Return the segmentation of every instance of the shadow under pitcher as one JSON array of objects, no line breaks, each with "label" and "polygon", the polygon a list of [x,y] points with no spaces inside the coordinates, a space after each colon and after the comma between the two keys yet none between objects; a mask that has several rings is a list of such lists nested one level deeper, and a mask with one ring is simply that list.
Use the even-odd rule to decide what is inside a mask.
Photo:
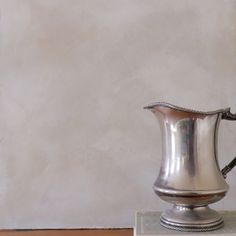
[{"label": "shadow under pitcher", "polygon": [[236,120],[236,114],[232,114],[229,108],[208,112],[197,111],[183,108],[167,103],[160,102],[143,107],[152,111],[159,121],[162,135],[162,159],[158,177],[154,184],[154,192],[163,200],[173,204],[173,207],[163,212],[160,219],[160,223],[167,228],[177,230],[194,232],[215,230],[223,226],[223,219],[217,212],[209,208],[208,204],[216,202],[223,198],[227,192],[229,187],[225,180],[227,174],[236,164],[236,158],[220,171],[217,156],[217,140],[219,123],[222,119],[231,120]]}]

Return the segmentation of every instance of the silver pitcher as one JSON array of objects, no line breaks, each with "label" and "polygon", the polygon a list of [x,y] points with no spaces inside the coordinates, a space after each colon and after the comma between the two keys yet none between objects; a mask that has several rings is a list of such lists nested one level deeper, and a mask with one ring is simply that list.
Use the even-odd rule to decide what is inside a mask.
[{"label": "silver pitcher", "polygon": [[219,213],[209,208],[208,204],[216,202],[223,198],[227,192],[229,187],[225,180],[226,175],[236,164],[236,158],[221,171],[217,159],[217,136],[219,124],[221,119],[232,120],[236,120],[236,114],[230,113],[230,108],[207,112],[196,111],[179,107],[166,103],[156,103],[145,107],[153,112],[158,119],[160,124],[162,135],[162,159],[158,178],[154,184],[154,192],[163,200],[173,204],[173,207],[163,212],[160,219],[160,223],[167,228],[185,231],[206,231],[218,229],[223,226],[223,220]]}]

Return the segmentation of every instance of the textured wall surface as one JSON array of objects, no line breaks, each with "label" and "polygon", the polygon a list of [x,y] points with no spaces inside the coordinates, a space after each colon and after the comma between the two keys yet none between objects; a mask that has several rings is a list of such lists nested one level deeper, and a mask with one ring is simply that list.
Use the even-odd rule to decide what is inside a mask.
[{"label": "textured wall surface", "polygon": [[[158,123],[152,114],[142,109],[143,106],[156,101],[167,101],[181,106],[203,110],[211,110],[231,106],[236,113],[236,0],[83,0],[0,0],[0,206],[0,228],[128,227],[132,227],[136,210],[160,210],[168,206],[156,197],[152,190],[152,185],[158,173],[161,157],[160,133]],[[222,121],[219,134],[219,161],[223,167],[236,153],[236,123]],[[214,206],[218,209],[236,209],[235,201],[236,193],[236,171],[229,174],[228,181],[231,188],[225,199]]]}]

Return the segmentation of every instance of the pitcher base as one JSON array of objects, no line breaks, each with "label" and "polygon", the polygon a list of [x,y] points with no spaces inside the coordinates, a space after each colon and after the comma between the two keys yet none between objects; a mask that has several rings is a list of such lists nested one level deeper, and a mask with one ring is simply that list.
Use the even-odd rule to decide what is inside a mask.
[{"label": "pitcher base", "polygon": [[161,217],[160,218],[160,224],[165,227],[171,229],[180,231],[191,232],[202,232],[215,230],[220,228],[223,227],[224,223],[222,217],[215,211],[211,209],[207,206],[194,207],[192,206],[182,206],[174,205],[172,209],[169,209],[162,213]]}]

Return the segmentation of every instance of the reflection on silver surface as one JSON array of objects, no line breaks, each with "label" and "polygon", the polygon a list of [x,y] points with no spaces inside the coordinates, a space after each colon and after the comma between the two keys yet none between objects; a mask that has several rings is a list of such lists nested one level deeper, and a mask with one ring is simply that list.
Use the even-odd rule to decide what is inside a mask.
[{"label": "reflection on silver surface", "polygon": [[185,109],[166,103],[157,103],[144,108],[151,110],[159,120],[163,140],[162,147],[162,161],[158,177],[154,185],[154,190],[160,198],[175,205],[173,209],[165,211],[161,218],[161,223],[165,226],[178,227],[182,228],[186,226],[186,215],[187,217],[188,231],[197,231],[196,227],[200,229],[212,230],[222,226],[222,220],[218,213],[210,209],[207,205],[215,202],[224,197],[228,189],[228,186],[219,168],[217,157],[217,138],[219,122],[227,114],[231,114],[230,119],[233,117],[228,108],[211,112],[203,112]]}]

